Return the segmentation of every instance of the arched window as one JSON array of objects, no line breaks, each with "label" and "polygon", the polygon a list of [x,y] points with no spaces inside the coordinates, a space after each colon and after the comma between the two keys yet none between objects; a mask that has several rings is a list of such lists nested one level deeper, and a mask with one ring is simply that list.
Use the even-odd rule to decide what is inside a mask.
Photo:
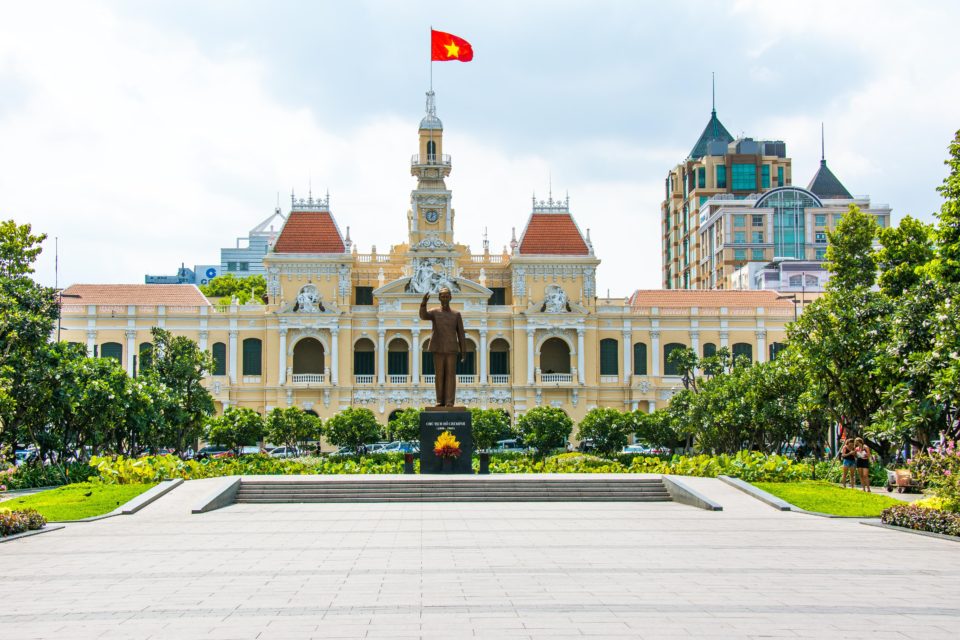
[{"label": "arched window", "polygon": [[262,341],[257,338],[249,338],[243,340],[242,347],[242,375],[249,376],[258,376],[262,375]]},{"label": "arched window", "polygon": [[703,345],[703,358],[711,357],[716,356],[717,348],[716,344],[708,342]]},{"label": "arched window", "polygon": [[399,338],[395,338],[389,343],[388,348],[387,359],[388,375],[394,376],[395,375],[408,375],[409,357],[409,350],[406,342]]},{"label": "arched window", "polygon": [[354,346],[354,375],[375,375],[375,350],[373,342],[365,337],[356,342]]},{"label": "arched window", "polygon": [[436,159],[436,142],[430,139],[427,143],[427,156],[428,161],[432,161]]},{"label": "arched window", "polygon": [[686,345],[679,343],[668,343],[663,348],[664,376],[678,376],[682,373],[675,363],[671,362],[670,356],[673,351],[677,349],[682,349],[686,348]]},{"label": "arched window", "polygon": [[139,345],[139,371],[142,372],[149,370],[152,365],[153,351],[153,345],[149,342],[144,342]]},{"label": "arched window", "polygon": [[509,375],[509,343],[505,340],[501,338],[496,338],[490,345],[490,375]]},{"label": "arched window", "polygon": [[618,341],[610,338],[605,338],[600,341],[600,375],[605,376],[614,376],[618,375]]},{"label": "arched window", "polygon": [[322,374],[325,370],[325,355],[324,348],[321,342],[314,338],[305,338],[300,340],[295,344],[293,352],[293,364],[292,373],[297,374]]},{"label": "arched window", "polygon": [[748,362],[752,363],[753,359],[752,349],[753,350],[752,344],[747,343],[735,343],[732,349],[733,363],[737,365],[737,361],[745,358]]},{"label": "arched window", "polygon": [[570,356],[570,349],[566,342],[559,338],[548,338],[541,346],[540,351],[540,369],[542,373],[571,373]]},{"label": "arched window", "polygon": [[113,342],[107,342],[102,345],[100,349],[100,358],[113,358],[122,363],[123,361],[123,350],[121,344]]},{"label": "arched window", "polygon": [[633,375],[647,375],[647,345],[644,343],[635,343],[633,346]]},{"label": "arched window", "polygon": [[226,362],[227,358],[226,353],[226,345],[221,342],[217,342],[212,345],[212,355],[214,362],[213,375],[218,376],[226,375]]},{"label": "arched window", "polygon": [[787,345],[784,343],[774,342],[769,345],[769,359],[772,361],[776,359],[783,350],[785,350]]}]

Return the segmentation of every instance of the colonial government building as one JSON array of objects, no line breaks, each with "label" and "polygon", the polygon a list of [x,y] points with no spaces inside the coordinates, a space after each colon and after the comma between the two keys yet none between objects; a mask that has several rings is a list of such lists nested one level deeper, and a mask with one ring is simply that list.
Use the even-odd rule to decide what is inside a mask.
[{"label": "colonial government building", "polygon": [[455,239],[455,211],[446,182],[453,164],[443,148],[443,127],[429,92],[425,117],[420,121],[418,153],[411,158],[411,172],[417,183],[411,195],[407,240],[385,253],[360,254],[329,208],[329,199],[295,199],[274,244],[263,258],[268,287],[266,304],[215,306],[192,285],[73,285],[65,291],[62,320],[66,340],[84,343],[91,355],[118,358],[134,376],[142,354],[149,352],[152,326],[190,337],[214,356],[215,368],[207,382],[219,408],[242,405],[264,413],[275,407],[297,406],[326,418],[349,406],[368,406],[384,424],[395,410],[435,403],[429,325],[417,317],[422,294],[447,286],[454,292],[454,307],[462,312],[470,350],[458,371],[457,402],[469,407],[502,408],[514,417],[537,405],[563,408],[576,422],[590,409],[600,406],[651,411],[665,403],[681,384],[667,357],[674,348],[690,347],[707,356],[721,346],[759,362],[773,357],[785,339],[784,324],[793,318],[794,306],[771,291],[636,290],[628,299],[597,297],[596,269],[600,263],[588,233],[583,235],[565,200],[534,201],[522,234],[511,242],[510,252],[473,254]]}]

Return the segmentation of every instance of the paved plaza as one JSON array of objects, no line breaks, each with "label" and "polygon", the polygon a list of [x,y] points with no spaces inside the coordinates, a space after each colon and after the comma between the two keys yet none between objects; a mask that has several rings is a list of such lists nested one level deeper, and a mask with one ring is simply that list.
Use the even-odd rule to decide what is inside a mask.
[{"label": "paved plaza", "polygon": [[0,638],[170,638],[255,639],[334,638],[551,638],[575,636],[646,638],[956,638],[960,623],[960,544],[866,526],[857,521],[778,512],[715,480],[684,478],[685,483],[723,505],[724,512],[709,512],[674,503],[529,503],[237,505],[195,516],[189,509],[210,493],[219,480],[189,481],[137,514],[69,525],[65,529],[0,545]]}]

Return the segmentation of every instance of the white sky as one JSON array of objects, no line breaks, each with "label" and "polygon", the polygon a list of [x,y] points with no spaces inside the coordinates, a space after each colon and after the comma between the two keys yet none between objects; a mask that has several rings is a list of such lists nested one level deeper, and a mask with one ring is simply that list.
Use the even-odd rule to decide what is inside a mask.
[{"label": "white sky", "polygon": [[626,296],[634,289],[660,287],[659,209],[666,172],[686,156],[710,116],[710,71],[717,71],[717,114],[732,134],[784,140],[794,164],[794,183],[805,187],[819,163],[819,122],[826,122],[828,164],[850,191],[893,206],[895,221],[907,213],[929,220],[937,209],[947,147],[960,123],[960,70],[954,50],[960,7],[947,2],[559,2],[253,2],[173,0],[133,2],[0,2],[0,218],[28,222],[51,238],[37,267],[40,281],[53,285],[53,236],[60,238],[60,282],[143,282],[143,274],[172,274],[179,264],[219,263],[219,247],[228,246],[272,212],[278,193],[286,209],[292,187],[300,194],[330,191],[333,213],[364,251],[404,242],[410,191],[416,184],[408,172],[428,82],[428,26],[464,36],[476,49],[473,63],[435,63],[434,85],[454,170],[447,183],[454,193],[458,239],[480,252],[484,227],[496,252],[509,242],[512,226],[520,233],[530,212],[530,195],[568,194],[580,228],[590,228],[601,264],[597,292]]}]

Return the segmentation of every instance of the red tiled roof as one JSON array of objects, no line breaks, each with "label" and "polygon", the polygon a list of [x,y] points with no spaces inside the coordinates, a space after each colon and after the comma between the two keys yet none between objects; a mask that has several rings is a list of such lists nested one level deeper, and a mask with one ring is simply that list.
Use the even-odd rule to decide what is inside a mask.
[{"label": "red tiled roof", "polygon": [[98,304],[107,305],[158,305],[181,306],[210,306],[208,299],[193,284],[73,284],[63,291],[63,304],[68,305]]},{"label": "red tiled roof", "polygon": [[345,245],[331,213],[324,211],[293,211],[289,215],[274,246],[274,253],[344,253]]},{"label": "red tiled roof", "polygon": [[568,213],[533,213],[522,236],[519,248],[519,254],[534,255],[589,255],[589,249],[574,221],[572,215]]},{"label": "red tiled roof", "polygon": [[793,309],[793,302],[788,299],[778,299],[776,291],[760,290],[636,290],[628,300],[628,305],[635,308],[640,307],[756,307]]}]

